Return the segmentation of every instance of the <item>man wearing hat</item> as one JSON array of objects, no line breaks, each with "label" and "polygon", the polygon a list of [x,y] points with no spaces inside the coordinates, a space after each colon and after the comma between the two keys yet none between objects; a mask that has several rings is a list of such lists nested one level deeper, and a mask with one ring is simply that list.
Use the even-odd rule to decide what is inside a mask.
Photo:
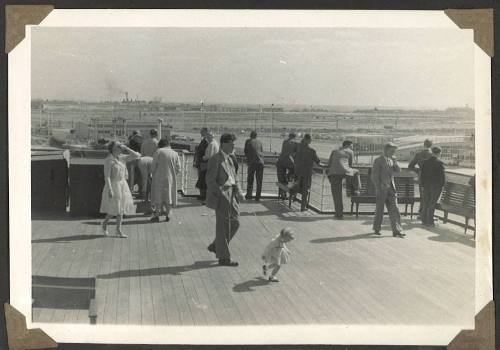
[{"label": "man wearing hat", "polygon": [[[289,132],[288,139],[283,141],[280,155],[276,164],[277,168],[277,174],[278,182],[288,186],[288,182],[292,179],[294,171],[294,167],[295,157],[297,150],[298,144],[299,143],[295,142],[296,134],[293,132]],[[279,197],[286,200],[286,193],[280,189],[279,192]]]},{"label": "man wearing hat", "polygon": [[397,147],[394,143],[390,142],[384,145],[383,155],[379,156],[374,162],[371,173],[371,180],[375,186],[376,194],[376,204],[375,215],[373,225],[374,234],[380,235],[381,226],[383,218],[384,206],[387,207],[392,230],[393,236],[401,238],[405,236],[402,232],[399,209],[397,203],[397,194],[394,179],[394,173],[400,172],[400,168],[394,155]]},{"label": "man wearing hat", "polygon": [[421,173],[423,162],[430,158],[432,154],[431,148],[432,146],[432,140],[427,139],[424,140],[423,149],[416,153],[414,157],[408,165],[408,168],[418,174],[419,188],[419,192],[421,200],[419,207],[419,215],[422,216],[423,201],[424,193],[423,195],[424,189],[421,179]]},{"label": "man wearing hat", "polygon": [[439,158],[441,154],[441,147],[432,147],[431,151],[432,151],[431,157],[422,162],[420,178],[421,178],[421,184],[424,188],[422,199],[422,212],[421,216],[422,224],[428,226],[434,226],[434,214],[436,205],[440,197],[445,181],[445,167],[443,162]]},{"label": "man wearing hat", "polygon": [[320,159],[318,157],[316,151],[310,147],[312,140],[311,134],[305,134],[301,142],[298,146],[294,166],[295,180],[294,184],[290,188],[290,193],[294,194],[300,191],[301,195],[301,211],[305,211],[309,200],[310,190],[312,182],[314,163],[321,165]]}]

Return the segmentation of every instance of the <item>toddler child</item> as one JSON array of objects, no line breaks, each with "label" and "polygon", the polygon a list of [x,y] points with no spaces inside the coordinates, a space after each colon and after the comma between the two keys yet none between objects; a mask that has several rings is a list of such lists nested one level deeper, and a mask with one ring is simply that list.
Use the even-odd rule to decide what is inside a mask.
[{"label": "toddler child", "polygon": [[280,269],[281,265],[286,263],[289,261],[289,257],[291,253],[286,247],[285,243],[290,241],[294,239],[293,231],[289,228],[283,228],[280,232],[280,234],[273,238],[271,242],[267,245],[262,256],[262,258],[265,262],[263,266],[263,274],[266,275],[268,268],[272,270],[269,277],[269,282],[278,282],[280,281],[274,277]]}]

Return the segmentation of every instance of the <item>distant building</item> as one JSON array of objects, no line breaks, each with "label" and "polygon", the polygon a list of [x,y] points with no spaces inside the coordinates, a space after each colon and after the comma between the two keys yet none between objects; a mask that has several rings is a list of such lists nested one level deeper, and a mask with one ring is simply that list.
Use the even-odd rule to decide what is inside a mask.
[{"label": "distant building", "polygon": [[[151,129],[155,129],[159,130],[160,124],[158,121],[146,121],[128,120],[125,118],[117,117],[110,119],[101,119],[93,118],[89,126],[88,137],[89,141],[96,141],[100,139],[127,139],[134,130],[138,130],[144,135],[148,135]],[[172,127],[165,123],[161,123],[161,136],[164,137],[170,137],[171,133]],[[85,125],[77,125],[76,134],[85,133]]]},{"label": "distant building", "polygon": [[345,137],[345,139],[353,141],[353,148],[355,153],[368,154],[380,154],[383,150],[383,145],[388,142],[392,141],[392,137],[388,135],[382,135],[360,134],[352,134]]}]

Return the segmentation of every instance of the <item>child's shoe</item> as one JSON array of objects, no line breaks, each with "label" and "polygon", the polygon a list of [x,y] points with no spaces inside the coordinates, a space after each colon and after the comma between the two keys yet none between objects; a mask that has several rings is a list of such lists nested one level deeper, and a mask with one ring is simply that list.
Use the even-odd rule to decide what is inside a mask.
[{"label": "child's shoe", "polygon": [[268,280],[270,281],[268,282],[279,282],[279,280],[273,276],[270,276]]},{"label": "child's shoe", "polygon": [[267,266],[265,265],[262,266],[263,275],[266,276],[267,274]]}]

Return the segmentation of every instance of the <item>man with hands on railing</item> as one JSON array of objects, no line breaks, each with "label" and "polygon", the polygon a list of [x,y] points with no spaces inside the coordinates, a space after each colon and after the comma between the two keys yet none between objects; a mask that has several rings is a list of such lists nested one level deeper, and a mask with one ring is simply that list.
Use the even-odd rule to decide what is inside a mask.
[{"label": "man with hands on railing", "polygon": [[309,146],[312,141],[310,133],[305,135],[297,149],[294,171],[295,175],[295,182],[290,188],[290,193],[291,195],[300,191],[302,197],[301,200],[301,211],[305,211],[308,204],[313,172],[314,163],[322,165],[314,149]]},{"label": "man with hands on railing", "polygon": [[244,199],[243,194],[237,182],[236,170],[231,155],[234,149],[234,143],[237,137],[233,134],[223,134],[220,139],[220,151],[208,160],[208,169],[206,178],[207,182],[207,207],[215,209],[216,215],[216,234],[215,240],[206,248],[215,254],[219,261],[219,265],[228,266],[238,266],[237,262],[231,259],[229,248],[229,243],[239,229],[239,202]]},{"label": "man with hands on railing", "polygon": [[355,195],[358,195],[361,188],[361,182],[359,172],[359,170],[352,168],[354,155],[353,150],[353,142],[349,140],[344,140],[341,148],[332,151],[329,159],[327,172],[331,187],[332,196],[334,201],[335,213],[335,217],[338,219],[343,219],[343,208],[342,187],[343,179],[347,176],[352,177],[353,190]]},{"label": "man with hands on railing", "polygon": [[391,225],[393,236],[401,238],[405,236],[402,232],[399,209],[397,203],[397,194],[394,179],[394,173],[400,172],[400,168],[394,154],[398,146],[391,142],[384,145],[383,155],[379,156],[374,162],[371,174],[371,180],[375,186],[376,196],[376,204],[375,215],[373,225],[374,234],[380,235],[381,226],[385,205],[387,208]]}]

